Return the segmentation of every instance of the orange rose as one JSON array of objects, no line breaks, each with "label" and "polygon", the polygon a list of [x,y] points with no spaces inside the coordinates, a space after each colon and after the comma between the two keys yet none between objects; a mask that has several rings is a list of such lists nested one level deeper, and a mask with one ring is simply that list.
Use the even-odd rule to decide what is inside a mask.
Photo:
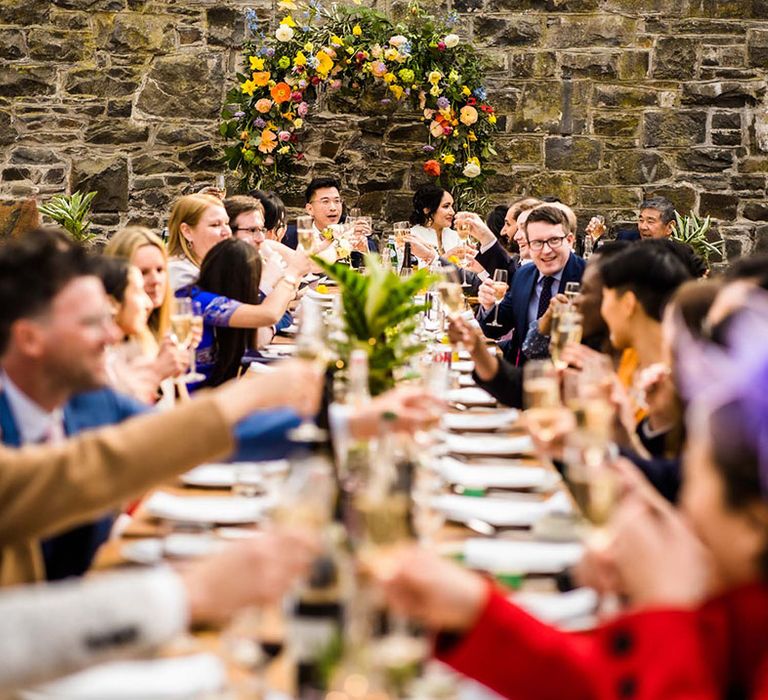
[{"label": "orange rose", "polygon": [[432,159],[425,162],[423,166],[424,172],[429,175],[435,177],[440,176],[441,172],[441,167],[437,160]]},{"label": "orange rose", "polygon": [[252,79],[257,87],[262,87],[267,85],[270,79],[271,75],[269,71],[265,71],[261,72],[254,72],[252,75]]},{"label": "orange rose", "polygon": [[273,87],[271,89],[270,93],[276,104],[281,104],[291,99],[291,88],[286,82],[279,82]]},{"label": "orange rose", "polygon": [[278,142],[276,134],[268,129],[264,129],[261,135],[261,139],[258,150],[264,153],[271,153],[276,147]]},{"label": "orange rose", "polygon": [[272,105],[272,101],[266,98],[262,98],[257,101],[255,106],[257,111],[263,114],[268,113],[271,109]]}]

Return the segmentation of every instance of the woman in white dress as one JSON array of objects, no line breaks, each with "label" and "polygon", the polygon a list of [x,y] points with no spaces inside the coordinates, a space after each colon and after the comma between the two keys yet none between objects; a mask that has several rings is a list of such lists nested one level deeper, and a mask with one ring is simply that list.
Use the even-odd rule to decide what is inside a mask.
[{"label": "woman in white dress", "polygon": [[[416,190],[413,200],[413,211],[410,216],[411,230],[411,238],[431,248],[438,257],[450,257],[452,250],[462,244],[458,235],[451,227],[455,213],[451,194],[438,185],[428,184],[420,187]],[[420,246],[414,244],[412,239],[412,247],[418,249],[413,252],[420,258]]]}]

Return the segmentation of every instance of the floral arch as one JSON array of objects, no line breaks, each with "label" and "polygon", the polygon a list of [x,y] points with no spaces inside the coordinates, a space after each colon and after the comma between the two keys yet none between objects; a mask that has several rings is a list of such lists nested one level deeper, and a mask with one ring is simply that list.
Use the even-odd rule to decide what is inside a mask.
[{"label": "floral arch", "polygon": [[425,126],[423,171],[465,203],[477,197],[489,172],[485,162],[496,153],[492,147],[497,118],[483,85],[485,63],[481,56],[455,32],[457,17],[452,14],[442,21],[412,2],[396,22],[377,11],[360,6],[360,0],[351,5],[333,4],[329,10],[316,1],[280,0],[282,18],[274,31],[260,32],[254,11],[249,11],[250,40],[245,43],[243,70],[237,76],[239,84],[228,93],[219,132],[227,139],[224,156],[228,168],[239,175],[242,190],[252,187],[289,188],[296,164],[303,159],[302,134],[322,91],[358,98],[367,91],[377,91],[383,102],[408,105],[420,114]]}]

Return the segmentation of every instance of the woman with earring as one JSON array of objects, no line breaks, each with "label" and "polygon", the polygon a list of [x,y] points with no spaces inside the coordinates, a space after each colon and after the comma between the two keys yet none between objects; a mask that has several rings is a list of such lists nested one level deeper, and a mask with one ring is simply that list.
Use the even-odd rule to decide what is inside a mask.
[{"label": "woman with earring", "polygon": [[[454,248],[460,246],[461,242],[458,235],[451,227],[455,213],[451,194],[438,185],[429,184],[420,186],[416,191],[413,200],[413,210],[409,219],[411,226],[410,236],[412,245],[421,243],[430,248],[440,257],[449,257]],[[416,252],[417,257],[422,257]]]}]

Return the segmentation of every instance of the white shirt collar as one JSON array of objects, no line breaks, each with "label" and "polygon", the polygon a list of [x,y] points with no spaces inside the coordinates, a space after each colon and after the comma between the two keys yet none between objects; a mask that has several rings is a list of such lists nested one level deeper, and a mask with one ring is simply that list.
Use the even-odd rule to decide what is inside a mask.
[{"label": "white shirt collar", "polygon": [[60,407],[48,412],[27,396],[10,378],[5,372],[0,371],[4,391],[19,432],[22,444],[42,442],[52,435],[59,437],[64,437],[64,418],[63,409]]}]

